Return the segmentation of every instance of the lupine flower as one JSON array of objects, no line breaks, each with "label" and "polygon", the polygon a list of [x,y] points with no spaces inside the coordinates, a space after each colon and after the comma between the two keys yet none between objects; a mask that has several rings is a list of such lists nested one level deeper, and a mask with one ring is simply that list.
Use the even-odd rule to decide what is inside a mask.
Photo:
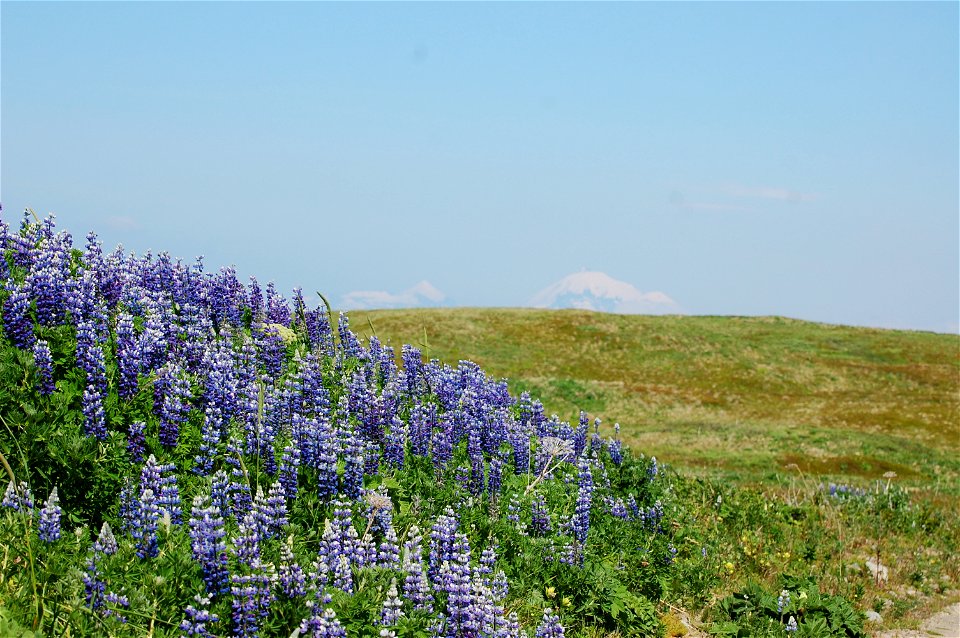
[{"label": "lupine flower", "polygon": [[82,580],[85,590],[85,598],[88,606],[91,610],[96,611],[100,610],[103,605],[103,599],[106,589],[106,584],[103,580],[102,573],[99,566],[99,557],[98,552],[94,551],[88,558],[86,564],[86,569],[82,575]]},{"label": "lupine flower", "polygon": [[126,623],[128,619],[115,608],[129,608],[129,601],[127,597],[111,591],[106,593],[104,597],[105,604],[103,610],[104,617],[115,617],[122,623]]},{"label": "lupine flower", "polygon": [[240,637],[254,637],[259,635],[260,623],[269,613],[270,606],[273,601],[272,586],[272,578],[265,566],[258,559],[250,563],[251,573],[247,575],[232,574],[231,580],[233,635]]},{"label": "lupine flower", "polygon": [[530,531],[533,536],[547,536],[552,530],[552,526],[550,517],[545,498],[539,493],[533,500],[531,504],[531,522]]},{"label": "lupine flower", "polygon": [[59,539],[61,531],[60,527],[62,511],[59,505],[59,500],[56,487],[54,486],[40,513],[40,518],[38,528],[38,532],[40,540],[50,543]]},{"label": "lupine flower", "polygon": [[403,468],[404,458],[404,450],[407,436],[406,427],[398,416],[394,415],[392,419],[392,423],[386,438],[384,454],[384,460],[393,467],[399,469]]},{"label": "lupine flower", "polygon": [[406,574],[403,585],[403,596],[413,604],[414,609],[432,613],[433,609],[432,605],[433,599],[426,577],[422,560],[422,536],[420,530],[417,526],[412,526],[409,531],[407,540],[404,544],[403,560],[402,569]]},{"label": "lupine flower", "polygon": [[234,539],[233,553],[240,564],[251,564],[256,561],[259,561],[261,556],[259,544],[261,539],[259,531],[259,525],[254,519],[252,511],[244,517],[238,524],[238,531]]},{"label": "lupine flower", "polygon": [[402,608],[402,603],[398,596],[397,583],[395,578],[391,580],[382,609],[380,619],[380,624],[386,627],[390,627],[395,626],[400,617],[404,615]]},{"label": "lupine flower", "polygon": [[278,480],[283,487],[285,497],[288,501],[292,501],[296,499],[298,492],[298,469],[300,464],[301,454],[299,449],[295,444],[291,443],[284,448],[278,470]]},{"label": "lupine flower", "polygon": [[544,609],[543,619],[536,631],[536,638],[562,638],[565,634],[558,615],[554,614],[552,609],[548,607]]},{"label": "lupine flower", "polygon": [[225,422],[221,411],[217,405],[208,402],[204,411],[204,421],[201,430],[201,443],[199,453],[195,458],[194,472],[201,475],[208,475],[213,469],[214,459],[217,453],[217,448],[220,443],[220,437]]},{"label": "lupine flower", "polygon": [[119,371],[118,391],[120,398],[129,399],[137,393],[138,377],[141,366],[132,316],[125,312],[118,315],[116,330],[116,358]]},{"label": "lupine flower", "polygon": [[392,524],[387,526],[383,541],[378,546],[376,554],[376,566],[388,569],[398,569],[400,565],[400,553],[398,543],[398,538],[395,530]]},{"label": "lupine flower", "polygon": [[593,480],[589,462],[585,459],[581,459],[579,463],[578,488],[578,496],[573,517],[571,521],[571,527],[574,536],[581,545],[585,543],[590,525],[590,513],[593,490]]},{"label": "lupine flower", "polygon": [[790,605],[790,600],[791,596],[789,590],[784,589],[780,593],[777,604],[777,610],[779,614],[782,614],[784,610]]},{"label": "lupine flower", "polygon": [[787,623],[786,622],[785,630],[790,633],[794,633],[794,632],[798,631],[798,626],[795,616],[791,615]]},{"label": "lupine flower", "polygon": [[435,582],[437,590],[447,593],[446,613],[447,621],[451,631],[458,632],[468,628],[473,615],[473,599],[470,566],[471,553],[468,539],[465,534],[458,532],[454,536],[450,559],[443,562]]},{"label": "lupine flower", "polygon": [[278,579],[280,584],[281,590],[286,597],[291,599],[306,595],[306,577],[302,568],[296,561],[293,551],[293,537],[289,536],[284,544],[280,547],[280,561]]},{"label": "lupine flower", "polygon": [[127,439],[127,449],[133,461],[138,462],[142,460],[143,454],[146,450],[145,425],[144,421],[137,421],[130,424]]},{"label": "lupine flower", "polygon": [[34,506],[32,492],[25,482],[21,481],[17,487],[11,479],[7,486],[1,506],[10,508],[18,512],[23,512],[32,513]]},{"label": "lupine flower", "polygon": [[153,490],[147,488],[142,491],[138,508],[132,526],[131,533],[136,542],[137,554],[140,558],[149,558],[156,557],[159,552],[157,537],[157,530],[160,513]]},{"label": "lupine flower", "polygon": [[438,428],[433,431],[432,450],[433,463],[435,474],[439,477],[447,466],[452,456],[453,442],[450,435],[451,425],[449,417],[446,413],[441,420]]},{"label": "lupine flower", "polygon": [[428,574],[432,582],[436,584],[442,563],[453,559],[453,546],[458,526],[458,521],[452,510],[448,508],[445,513],[439,516],[430,533],[429,558]]},{"label": "lupine flower", "polygon": [[208,593],[215,595],[223,593],[229,590],[226,552],[224,522],[219,509],[215,504],[210,504],[209,498],[204,496],[196,496],[193,501],[189,523],[192,553],[195,560],[200,564]]},{"label": "lupine flower", "polygon": [[47,341],[43,340],[37,340],[34,344],[33,348],[34,360],[37,371],[37,387],[41,394],[46,395],[51,395],[55,390],[55,384],[53,378],[53,365],[51,352]]},{"label": "lupine flower", "polygon": [[31,348],[35,340],[32,320],[29,315],[30,301],[27,292],[20,286],[8,282],[7,288],[10,293],[3,305],[3,323],[7,336],[14,345],[25,350]]},{"label": "lupine flower", "polygon": [[322,608],[319,606],[313,606],[314,610],[310,617],[302,621],[298,629],[300,636],[312,638],[346,638],[346,632],[342,625],[337,618],[335,612],[328,607]]},{"label": "lupine flower", "polygon": [[219,616],[208,611],[208,607],[210,603],[210,598],[197,595],[194,600],[197,604],[197,608],[189,604],[185,610],[185,617],[179,626],[181,633],[181,638],[215,638],[215,635],[208,629],[208,625],[212,625],[219,622]]},{"label": "lupine flower", "polygon": [[180,367],[174,363],[170,363],[160,374],[164,379],[156,389],[163,389],[159,404],[155,401],[160,419],[160,443],[168,448],[176,446],[179,436],[179,428],[186,421],[190,408],[189,400],[191,392],[189,382],[183,378]]},{"label": "lupine flower", "polygon": [[349,436],[347,445],[344,451],[345,461],[344,473],[342,479],[342,490],[344,495],[352,499],[357,499],[361,496],[364,472],[364,455],[363,451],[364,447],[358,437],[351,432]]},{"label": "lupine flower", "polygon": [[98,538],[94,543],[93,548],[95,552],[99,552],[105,555],[111,555],[117,552],[119,548],[115,537],[109,524],[105,521],[102,525]]}]

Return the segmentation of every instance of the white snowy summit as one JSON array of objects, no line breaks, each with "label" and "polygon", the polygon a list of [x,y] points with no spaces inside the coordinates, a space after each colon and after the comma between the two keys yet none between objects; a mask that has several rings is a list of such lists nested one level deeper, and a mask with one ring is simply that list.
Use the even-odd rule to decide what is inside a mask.
[{"label": "white snowy summit", "polygon": [[582,271],[568,276],[540,291],[530,300],[529,305],[538,308],[573,308],[624,314],[673,314],[682,312],[677,303],[663,292],[642,292],[629,283],[614,279],[605,273],[596,271]]}]

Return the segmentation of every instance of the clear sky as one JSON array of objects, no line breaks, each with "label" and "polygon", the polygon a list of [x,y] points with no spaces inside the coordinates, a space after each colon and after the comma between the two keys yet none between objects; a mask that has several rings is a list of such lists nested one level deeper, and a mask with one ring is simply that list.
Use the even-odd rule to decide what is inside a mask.
[{"label": "clear sky", "polygon": [[956,332],[960,302],[960,167],[958,161],[959,3],[426,3],[27,3],[1,2],[2,201],[7,222],[17,221],[24,206],[55,214],[78,239],[93,228],[110,249],[119,242],[131,251],[164,250],[189,260],[203,253],[210,268],[233,263],[244,278],[252,274],[288,292],[297,284],[341,300],[358,291],[379,291],[409,302],[419,281],[450,305],[522,306],[547,285],[583,268],[608,274],[645,292],[660,291],[690,314],[774,314],[829,322]]}]

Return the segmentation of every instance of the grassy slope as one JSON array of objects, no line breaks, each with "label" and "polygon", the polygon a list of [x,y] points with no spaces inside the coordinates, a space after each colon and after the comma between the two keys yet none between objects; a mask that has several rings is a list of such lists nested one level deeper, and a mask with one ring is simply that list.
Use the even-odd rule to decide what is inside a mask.
[{"label": "grassy slope", "polygon": [[956,497],[960,472],[960,338],[954,335],[844,327],[779,318],[623,316],[582,311],[549,311],[522,309],[423,309],[351,312],[351,328],[366,337],[374,330],[384,342],[421,344],[426,357],[452,362],[466,358],[481,364],[490,375],[509,377],[512,391],[527,390],[542,399],[547,410],[570,420],[580,407],[609,424],[620,422],[627,443],[646,453],[687,468],[746,481],[768,481],[792,462],[806,473],[851,482],[875,478],[892,469],[905,481],[923,483]]}]

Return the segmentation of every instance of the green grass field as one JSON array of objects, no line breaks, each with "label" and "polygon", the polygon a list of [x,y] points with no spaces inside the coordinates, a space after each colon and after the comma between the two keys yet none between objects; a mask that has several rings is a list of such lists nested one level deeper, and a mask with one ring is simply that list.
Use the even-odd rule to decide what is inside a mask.
[{"label": "green grass field", "polygon": [[[699,509],[697,525],[727,537],[722,555],[731,558],[725,586],[712,588],[713,596],[732,591],[758,577],[772,584],[776,574],[792,571],[816,573],[822,586],[884,613],[884,627],[915,627],[926,615],[955,599],[960,570],[955,551],[960,525],[960,336],[828,325],[776,317],[678,317],[628,316],[589,312],[518,309],[423,309],[351,312],[351,328],[365,337],[372,334],[397,347],[406,342],[420,346],[426,358],[475,360],[490,374],[508,378],[512,392],[528,391],[542,400],[548,413],[573,421],[581,408],[602,419],[607,435],[619,421],[624,439],[637,452],[655,456],[685,474],[704,477],[713,484],[735,486],[737,522],[712,514],[706,501]],[[883,494],[892,482],[912,495],[912,518],[892,519],[889,510],[842,506],[821,495],[831,481]],[[763,504],[775,501],[799,506],[803,525],[774,523]],[[892,566],[888,583],[871,577],[863,566],[868,559]]]},{"label": "green grass field", "polygon": [[373,332],[391,344],[419,343],[427,358],[474,360],[490,373],[509,378],[512,389],[540,397],[548,411],[570,420],[583,408],[609,426],[619,421],[626,441],[635,448],[686,469],[749,482],[774,480],[792,463],[802,471],[832,480],[872,479],[894,470],[904,481],[936,486],[945,494],[957,496],[960,467],[960,337],[953,335],[846,327],[772,317],[663,317],[618,315],[580,311],[551,311],[520,309],[423,309],[352,312],[351,327],[365,337]]}]

